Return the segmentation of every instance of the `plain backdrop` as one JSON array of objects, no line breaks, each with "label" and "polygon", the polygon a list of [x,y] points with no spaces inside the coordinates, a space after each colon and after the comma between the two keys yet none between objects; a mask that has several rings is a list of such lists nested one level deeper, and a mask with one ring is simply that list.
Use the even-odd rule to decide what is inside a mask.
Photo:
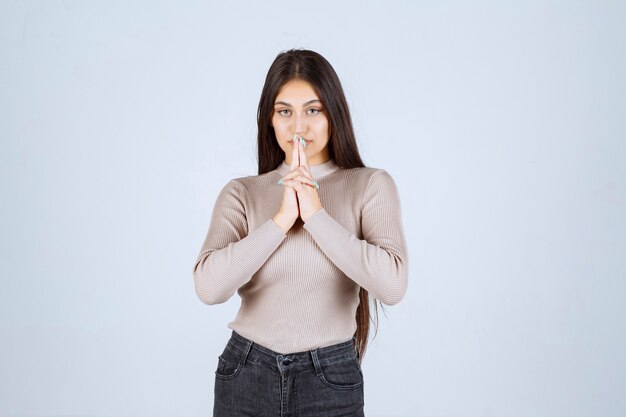
[{"label": "plain backdrop", "polygon": [[230,178],[256,174],[256,109],[267,69],[279,52],[296,46],[316,50],[327,58],[340,76],[351,108],[360,151],[366,165],[386,169],[398,183],[409,250],[409,287],[404,301],[379,313],[379,332],[370,344],[364,363],[366,416],[440,417],[616,417],[626,415],[626,259],[626,24],[626,3],[617,1],[401,2],[335,1],[299,2],[257,1],[0,1],[0,417],[62,417],[211,416],[215,367],[241,299],[235,294],[227,303],[207,307],[196,298],[191,271],[206,233],[216,195]]}]

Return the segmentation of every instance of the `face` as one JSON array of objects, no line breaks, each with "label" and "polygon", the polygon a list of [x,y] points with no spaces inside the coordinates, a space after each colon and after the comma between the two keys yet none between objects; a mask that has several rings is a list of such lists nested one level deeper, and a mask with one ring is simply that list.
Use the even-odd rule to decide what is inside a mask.
[{"label": "face", "polygon": [[279,145],[285,153],[285,162],[290,165],[293,148],[293,141],[294,133],[306,140],[305,152],[310,165],[317,165],[330,160],[327,145],[330,134],[328,117],[320,99],[310,83],[299,79],[295,79],[286,83],[280,90],[274,103],[274,109],[271,121]]}]

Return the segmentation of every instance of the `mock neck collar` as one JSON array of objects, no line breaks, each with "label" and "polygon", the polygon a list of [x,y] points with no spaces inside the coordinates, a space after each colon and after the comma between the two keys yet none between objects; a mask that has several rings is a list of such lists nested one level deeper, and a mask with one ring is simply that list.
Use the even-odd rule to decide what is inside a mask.
[{"label": "mock neck collar", "polygon": [[[339,167],[332,158],[327,161],[321,164],[314,165],[310,165],[310,171],[313,177],[317,179],[336,171]],[[281,164],[276,170],[281,176],[286,175],[290,170],[290,166],[283,160]]]}]

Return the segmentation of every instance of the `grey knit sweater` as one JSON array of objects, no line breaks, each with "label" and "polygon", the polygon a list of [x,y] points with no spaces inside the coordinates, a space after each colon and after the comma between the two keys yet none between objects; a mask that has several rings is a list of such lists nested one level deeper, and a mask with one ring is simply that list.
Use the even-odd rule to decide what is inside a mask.
[{"label": "grey knit sweater", "polygon": [[408,258],[399,195],[394,180],[386,170],[369,167],[342,169],[332,159],[324,163],[310,166],[312,175],[320,185],[319,194],[322,208],[313,214],[305,224],[300,217],[286,234],[272,219],[280,207],[284,185],[276,184],[277,180],[290,171],[289,165],[284,162],[276,169],[265,174],[232,179],[223,187],[216,200],[207,234],[193,269],[193,276],[198,297],[206,304],[218,304],[227,301],[237,292],[242,299],[238,314],[228,327],[257,343],[282,354],[300,352],[351,340],[356,330],[355,314],[359,301],[359,287],[366,288],[371,296],[388,305],[397,304],[406,293],[408,276]]}]

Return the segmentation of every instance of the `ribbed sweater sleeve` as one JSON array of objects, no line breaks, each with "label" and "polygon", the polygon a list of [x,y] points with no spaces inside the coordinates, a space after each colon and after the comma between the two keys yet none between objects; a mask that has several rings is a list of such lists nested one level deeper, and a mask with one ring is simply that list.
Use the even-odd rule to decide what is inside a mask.
[{"label": "ribbed sweater sleeve", "polygon": [[255,230],[248,231],[245,208],[242,198],[242,184],[233,179],[224,186],[217,197],[212,214],[209,228],[199,255],[193,269],[193,275],[196,292],[201,301],[207,304],[219,304],[225,302],[234,294],[237,289],[249,281],[277,248],[286,236],[282,229],[270,218]]},{"label": "ribbed sweater sleeve", "polygon": [[380,170],[371,176],[362,200],[361,221],[363,240],[359,239],[331,217],[324,208],[319,209],[302,226],[307,230],[327,257],[347,276],[369,292],[375,298],[385,304],[390,305],[398,303],[406,293],[408,277],[408,257],[406,243],[402,225],[401,209],[399,194],[393,179],[385,170]]}]

